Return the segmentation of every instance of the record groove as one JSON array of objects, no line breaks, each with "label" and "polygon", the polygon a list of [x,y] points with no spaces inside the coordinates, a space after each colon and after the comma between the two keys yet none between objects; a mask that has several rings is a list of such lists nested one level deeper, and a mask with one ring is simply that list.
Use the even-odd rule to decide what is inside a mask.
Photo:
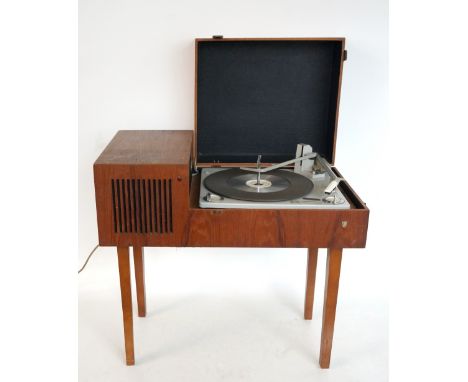
[{"label": "record groove", "polygon": [[313,184],[311,180],[303,176],[292,171],[282,170],[274,170],[261,175],[261,179],[265,181],[262,187],[256,187],[252,185],[256,183],[257,175],[258,174],[236,168],[216,172],[210,175],[204,180],[204,184],[207,189],[214,193],[225,197],[239,200],[263,202],[277,202],[298,199],[310,193],[313,188]]}]

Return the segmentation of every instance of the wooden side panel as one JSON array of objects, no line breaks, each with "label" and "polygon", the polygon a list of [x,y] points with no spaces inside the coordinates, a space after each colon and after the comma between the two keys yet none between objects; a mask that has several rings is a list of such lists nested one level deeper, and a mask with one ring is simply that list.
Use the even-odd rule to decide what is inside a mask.
[{"label": "wooden side panel", "polygon": [[183,242],[183,246],[220,247],[275,247],[360,248],[365,247],[368,218],[368,210],[345,210],[341,211],[307,210],[252,210],[222,209],[218,210],[206,209],[191,209],[189,215],[187,232]]},{"label": "wooden side panel", "polygon": [[189,164],[184,166],[180,165],[111,165],[95,164],[94,168],[97,212],[99,236],[99,244],[103,246],[175,246],[180,245],[186,226],[189,202]]}]

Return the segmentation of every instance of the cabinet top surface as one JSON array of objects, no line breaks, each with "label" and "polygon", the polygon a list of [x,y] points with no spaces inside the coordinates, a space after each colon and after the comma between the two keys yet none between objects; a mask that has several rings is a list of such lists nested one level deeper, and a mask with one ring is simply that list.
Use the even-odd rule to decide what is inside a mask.
[{"label": "cabinet top surface", "polygon": [[153,164],[188,164],[191,150],[193,132],[190,130],[122,130],[117,133],[98,158],[94,164],[126,164],[130,165]]}]

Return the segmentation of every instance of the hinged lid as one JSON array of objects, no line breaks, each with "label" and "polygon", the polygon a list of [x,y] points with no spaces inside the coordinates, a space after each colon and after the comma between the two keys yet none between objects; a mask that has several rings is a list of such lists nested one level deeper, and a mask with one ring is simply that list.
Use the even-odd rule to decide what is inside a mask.
[{"label": "hinged lid", "polygon": [[315,150],[333,164],[335,146],[342,67],[345,38],[255,39],[196,39],[195,145],[194,150],[198,166],[209,166],[215,163],[255,163],[258,154],[262,154],[262,163],[278,163],[295,157],[297,143],[311,144]]}]

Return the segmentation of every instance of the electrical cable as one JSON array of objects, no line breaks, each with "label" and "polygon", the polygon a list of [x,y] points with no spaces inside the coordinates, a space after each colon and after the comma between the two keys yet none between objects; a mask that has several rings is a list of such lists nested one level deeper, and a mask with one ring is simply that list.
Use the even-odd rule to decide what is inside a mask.
[{"label": "electrical cable", "polygon": [[98,243],[88,256],[83,266],[82,266],[80,270],[78,270],[78,274],[85,268],[89,260],[96,250],[98,249],[99,245]]}]

